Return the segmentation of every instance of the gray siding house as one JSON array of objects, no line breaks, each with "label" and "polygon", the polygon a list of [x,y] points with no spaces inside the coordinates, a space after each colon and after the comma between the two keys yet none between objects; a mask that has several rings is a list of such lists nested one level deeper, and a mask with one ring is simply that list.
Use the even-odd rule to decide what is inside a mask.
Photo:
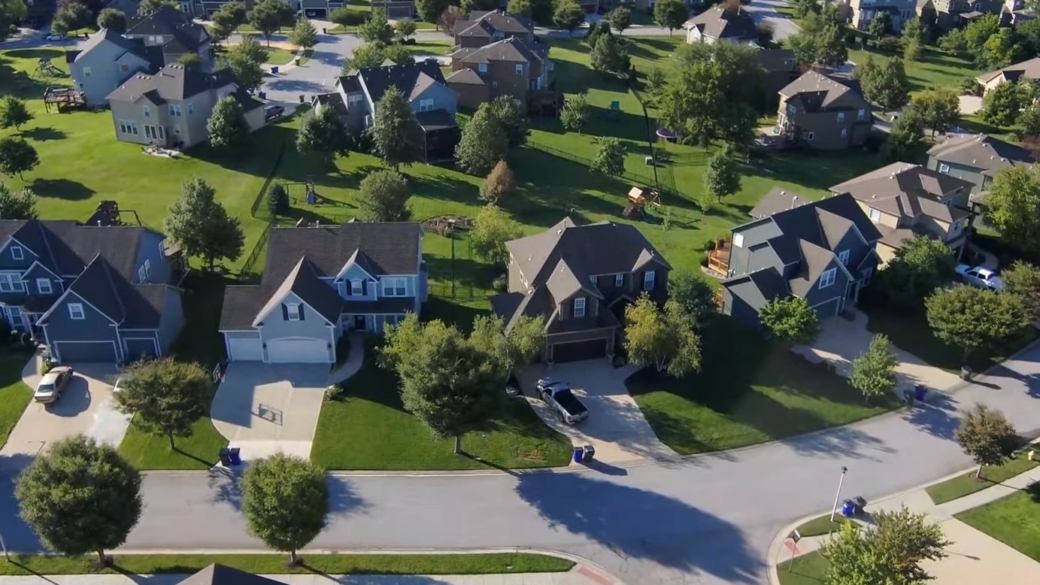
[{"label": "gray siding house", "polygon": [[210,44],[210,37],[205,27],[194,22],[191,16],[169,5],[165,5],[154,13],[144,16],[129,19],[125,37],[142,41],[146,47],[155,47],[162,55],[161,65],[173,65],[184,55],[193,54],[201,58],[203,71],[210,71],[213,67],[213,56]]},{"label": "gray siding house", "polygon": [[116,32],[102,28],[77,50],[66,52],[66,58],[76,89],[84,94],[88,105],[102,105],[107,103],[107,97],[112,91],[129,78],[138,73],[152,74],[162,66],[162,52],[145,46],[143,41],[136,39],[129,39]]},{"label": "gray siding house", "polygon": [[421,251],[422,230],[419,224],[410,222],[388,223],[351,223],[335,226],[272,228],[263,276],[260,285],[230,286],[226,288],[220,324],[229,361],[258,361],[268,363],[335,363],[337,341],[349,330],[382,332],[385,326],[399,323],[409,313],[419,313],[427,297],[427,275]]},{"label": "gray siding house", "polygon": [[120,362],[167,354],[174,339],[183,326],[180,289],[172,285],[181,276],[171,268],[162,234],[144,227],[83,225],[67,220],[0,220],[0,310],[5,321],[15,329],[30,332],[49,348],[52,356],[63,362],[91,361]]},{"label": "gray siding house", "polygon": [[1021,165],[1030,167],[1037,162],[1030,151],[985,134],[952,137],[932,147],[928,152],[927,169],[972,183],[971,194],[977,194],[988,189],[995,176],[1002,170]]},{"label": "gray siding house", "polygon": [[839,314],[857,302],[860,290],[867,284],[877,268],[878,259],[874,246],[881,235],[850,195],[840,195],[812,203],[804,203],[806,199],[774,188],[765,199],[800,202],[785,209],[776,202],[755,209],[782,209],[732,229],[727,279],[722,282],[722,312],[752,327],[759,327],[759,311],[772,300],[793,295],[805,299],[817,312],[821,319]]}]

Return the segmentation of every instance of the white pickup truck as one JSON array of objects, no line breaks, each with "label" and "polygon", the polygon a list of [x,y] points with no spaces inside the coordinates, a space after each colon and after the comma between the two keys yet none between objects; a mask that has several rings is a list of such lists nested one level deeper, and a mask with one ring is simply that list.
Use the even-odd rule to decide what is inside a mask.
[{"label": "white pickup truck", "polygon": [[587,409],[572,392],[569,384],[548,379],[540,379],[537,384],[538,396],[552,408],[559,419],[568,424],[575,424],[588,418],[589,413]]}]

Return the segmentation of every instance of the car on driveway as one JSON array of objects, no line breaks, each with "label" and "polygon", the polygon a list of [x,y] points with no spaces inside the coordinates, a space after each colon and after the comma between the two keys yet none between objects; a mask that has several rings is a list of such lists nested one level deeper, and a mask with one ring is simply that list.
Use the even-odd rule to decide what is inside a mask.
[{"label": "car on driveway", "polygon": [[557,382],[550,379],[540,379],[537,383],[538,395],[554,412],[560,420],[569,424],[575,424],[588,418],[589,411],[573,393],[569,384],[562,382]]},{"label": "car on driveway", "polygon": [[46,36],[45,40],[49,42],[59,42],[65,40],[65,36],[60,34],[53,33]]},{"label": "car on driveway", "polygon": [[265,121],[269,122],[276,119],[281,117],[284,113],[284,107],[279,105],[272,105],[266,105],[264,108]]},{"label": "car on driveway", "polygon": [[975,267],[971,267],[965,264],[957,264],[956,271],[959,277],[964,281],[975,286],[999,292],[1003,290],[1003,283],[999,276],[993,271],[980,266]]},{"label": "car on driveway", "polygon": [[38,385],[34,393],[34,401],[42,403],[52,403],[59,398],[73,376],[75,371],[70,367],[56,367],[43,376]]}]

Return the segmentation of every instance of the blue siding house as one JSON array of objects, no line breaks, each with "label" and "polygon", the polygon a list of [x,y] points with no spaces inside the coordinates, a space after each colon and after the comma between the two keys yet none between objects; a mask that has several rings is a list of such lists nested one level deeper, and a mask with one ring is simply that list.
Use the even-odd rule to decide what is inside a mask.
[{"label": "blue siding house", "polygon": [[171,284],[176,276],[167,257],[164,235],[146,227],[87,225],[65,220],[0,220],[0,315],[14,329],[32,333],[37,340],[48,347],[53,357],[63,362],[121,362],[166,354],[183,324],[180,290]]},{"label": "blue siding house", "polygon": [[259,361],[267,363],[335,363],[338,339],[349,330],[381,332],[387,324],[397,324],[409,313],[418,313],[427,297],[427,276],[422,257],[422,229],[418,223],[395,222],[391,223],[351,223],[335,226],[273,228],[270,234],[265,267],[260,285],[230,286],[226,288],[220,325],[225,341],[228,359],[232,361]]}]

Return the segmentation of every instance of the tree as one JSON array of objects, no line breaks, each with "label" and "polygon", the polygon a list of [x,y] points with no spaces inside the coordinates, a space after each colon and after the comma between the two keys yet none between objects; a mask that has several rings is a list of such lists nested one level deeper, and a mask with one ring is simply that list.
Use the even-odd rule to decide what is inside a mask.
[{"label": "tree", "polygon": [[868,32],[876,39],[880,39],[892,33],[892,21],[891,17],[887,12],[878,10],[876,17],[870,22]]},{"label": "tree", "polygon": [[1023,107],[1022,92],[1015,83],[1000,83],[996,88],[986,92],[983,98],[983,106],[981,112],[982,117],[985,122],[1001,127],[1009,127],[1015,124]]},{"label": "tree", "polygon": [[125,32],[127,25],[127,20],[125,14],[120,10],[112,8],[105,8],[99,14],[97,20],[97,24],[99,28],[113,31],[119,33]]},{"label": "tree", "polygon": [[930,129],[933,136],[937,132],[943,135],[958,123],[960,116],[959,98],[957,92],[947,88],[925,90],[914,95],[911,101],[911,106],[920,117],[924,126]]},{"label": "tree", "polygon": [[77,30],[88,27],[93,19],[93,15],[87,7],[79,2],[66,2],[58,9],[53,18],[52,27],[56,32],[61,31],[65,32]]},{"label": "tree", "polygon": [[1001,28],[997,33],[992,35],[983,45],[982,61],[989,67],[996,68],[1002,68],[1022,59],[1023,50],[1013,30],[1006,28]]},{"label": "tree", "polygon": [[242,479],[242,510],[247,522],[248,532],[275,550],[289,552],[291,565],[298,564],[297,550],[306,546],[325,528],[329,505],[329,491],[324,469],[302,458],[279,453],[255,463],[246,469]]},{"label": "tree", "polygon": [[449,34],[453,30],[455,22],[461,20],[465,20],[466,16],[458,6],[451,5],[444,10],[438,18],[437,23],[441,30]]},{"label": "tree", "polygon": [[998,172],[990,188],[990,193],[987,203],[986,215],[988,222],[999,231],[1003,239],[1020,249],[1032,252],[1040,251],[1040,171],[1030,169],[1017,165]]},{"label": "tree", "polygon": [[1040,22],[1034,22],[1035,19],[1017,22],[1014,28],[1016,34],[1021,40],[1024,50],[1031,55],[1035,55],[1040,53]]},{"label": "tree", "polygon": [[977,61],[984,60],[984,48],[985,44],[999,29],[999,21],[997,15],[993,14],[988,14],[977,19],[971,21],[964,30],[964,39],[966,52],[974,56]]},{"label": "tree", "polygon": [[10,137],[0,138],[0,173],[9,176],[17,175],[24,180],[23,173],[34,169],[39,163],[39,158],[35,149],[22,138]]},{"label": "tree", "polygon": [[27,7],[23,0],[0,0],[0,41],[4,41],[10,34],[12,30],[12,26],[24,20],[27,15]]},{"label": "tree", "polygon": [[415,61],[412,54],[406,46],[402,44],[391,44],[382,49],[386,59],[390,60],[396,64],[401,65],[413,64]]},{"label": "tree", "polygon": [[483,200],[492,205],[499,205],[505,199],[514,193],[517,187],[515,177],[504,160],[499,160],[485,180],[480,189],[480,195]]},{"label": "tree", "polygon": [[738,167],[731,147],[726,147],[715,154],[709,161],[705,176],[705,187],[708,194],[721,202],[723,197],[733,194],[740,190],[741,180]]},{"label": "tree", "polygon": [[240,2],[230,2],[221,6],[211,17],[212,23],[210,30],[210,36],[218,42],[225,40],[242,24],[246,21],[246,10],[245,5]]},{"label": "tree", "polygon": [[374,150],[381,159],[397,171],[402,164],[407,165],[419,160],[423,152],[422,131],[411,106],[400,90],[391,86],[378,101],[372,125],[369,131],[373,141]]},{"label": "tree", "polygon": [[1010,459],[1023,442],[1014,428],[1000,411],[990,408],[984,404],[976,403],[970,408],[962,410],[961,419],[955,434],[955,438],[966,454],[972,457],[979,466],[975,474],[975,479],[982,479],[982,468],[987,465],[999,465]]},{"label": "tree", "polygon": [[685,3],[680,0],[659,0],[654,6],[653,16],[656,23],[660,26],[669,30],[670,36],[674,30],[681,28],[689,17],[689,10]]},{"label": "tree", "polygon": [[715,313],[714,290],[706,280],[690,271],[682,270],[680,271],[673,271],[669,277],[668,289],[670,300],[674,301],[678,307],[687,318],[691,320],[695,327],[701,327],[706,324],[710,316]]},{"label": "tree", "polygon": [[525,145],[530,133],[529,122],[522,106],[511,96],[506,95],[496,98],[488,103],[488,114],[503,130],[507,136],[508,148],[513,149]]},{"label": "tree", "polygon": [[604,19],[589,26],[589,31],[586,35],[585,39],[590,49],[594,49],[598,41],[601,36],[613,36],[613,34],[609,23]]},{"label": "tree", "polygon": [[620,175],[624,172],[624,166],[625,146],[616,138],[604,138],[599,140],[599,146],[590,166],[591,169],[612,177]]},{"label": "tree", "polygon": [[557,27],[568,30],[569,34],[573,34],[573,30],[582,25],[585,21],[585,12],[577,3],[572,0],[556,0],[553,12],[552,21]]},{"label": "tree", "polygon": [[660,67],[654,66],[647,73],[645,81],[647,93],[652,106],[656,105],[668,82],[668,78]]},{"label": "tree", "polygon": [[993,349],[996,344],[1017,334],[1030,324],[1030,315],[1021,299],[1012,295],[1002,295],[990,290],[969,286],[958,286],[948,289],[937,289],[925,302],[927,320],[935,336],[948,345],[962,349],[965,363],[975,354]]},{"label": "tree", "polygon": [[897,381],[895,369],[898,362],[894,354],[889,351],[888,347],[889,341],[886,335],[876,334],[871,341],[867,350],[852,362],[849,383],[854,388],[860,391],[868,402],[870,398],[883,396],[894,389]]},{"label": "tree", "polygon": [[94,439],[79,435],[52,444],[49,451],[37,456],[26,470],[17,479],[15,494],[19,502],[21,518],[27,522],[48,548],[66,556],[77,556],[92,552],[97,553],[100,564],[107,565],[109,561],[104,551],[121,546],[138,521],[142,512],[141,479],[139,472],[110,446],[97,444]]},{"label": "tree", "polygon": [[508,138],[504,130],[491,115],[488,103],[484,103],[464,126],[460,142],[456,146],[455,156],[457,165],[465,172],[479,176],[488,174],[495,165],[504,158],[508,150]]},{"label": "tree", "polygon": [[924,46],[921,41],[915,39],[903,40],[903,58],[907,61],[919,61],[923,54]]},{"label": "tree", "polygon": [[[367,13],[343,7],[332,11],[329,17],[330,21],[345,29],[359,26],[367,20]],[[435,0],[439,2],[444,0]]]},{"label": "tree", "polygon": [[621,39],[610,34],[601,35],[600,40],[595,44],[591,52],[591,63],[594,69],[620,77],[628,76],[631,66],[626,43]]},{"label": "tree", "polygon": [[915,160],[918,154],[923,151],[925,146],[924,127],[922,120],[915,107],[907,107],[893,125],[892,130],[886,138],[882,146],[881,153],[884,160],[888,162],[909,161]]},{"label": "tree", "polygon": [[518,224],[512,221],[501,208],[493,205],[487,205],[480,210],[474,220],[473,227],[469,235],[472,252],[490,264],[500,268],[507,267],[509,260],[509,252],[506,246],[506,242],[522,237],[522,232]]},{"label": "tree", "polygon": [[410,192],[407,182],[403,175],[393,170],[380,170],[370,173],[360,184],[360,191],[359,216],[363,221],[380,222],[407,221],[411,215],[408,203]]},{"label": "tree", "polygon": [[912,239],[903,241],[902,247],[898,249],[886,269],[878,274],[878,284],[890,300],[904,307],[918,307],[919,303],[939,287],[953,279],[956,262],[949,250],[943,242],[922,236],[917,236]]},{"label": "tree", "polygon": [[248,16],[249,23],[264,36],[268,47],[270,46],[270,36],[292,22],[293,16],[292,10],[288,4],[280,0],[258,0],[254,5]]},{"label": "tree", "polygon": [[510,14],[531,18],[533,7],[530,0],[510,0],[507,5],[507,12]]},{"label": "tree", "polygon": [[125,414],[134,416],[133,423],[147,432],[167,436],[171,451],[176,449],[174,436],[186,437],[191,435],[194,424],[207,414],[213,391],[213,383],[209,372],[195,362],[180,362],[168,359],[141,362],[132,367],[120,377],[120,391],[113,395],[118,409]]},{"label": "tree", "polygon": [[[1040,269],[1034,265],[1023,261],[1015,261],[1010,268],[1003,271],[1001,275],[1005,293],[1019,298],[1034,321],[1040,320]],[[0,218],[7,218],[0,210]]]},{"label": "tree", "polygon": [[245,36],[241,43],[231,48],[227,55],[228,64],[239,85],[250,91],[254,91],[262,85],[264,72],[261,66],[267,59],[269,53],[251,36]]},{"label": "tree", "polygon": [[791,36],[784,40],[785,46],[793,51],[799,64],[804,65],[838,66],[847,61],[848,53],[844,35],[844,25],[834,24],[822,25],[822,19],[815,26],[820,27],[812,31],[808,25],[804,26],[801,32]]},{"label": "tree", "polygon": [[338,155],[348,155],[349,139],[345,125],[332,107],[320,107],[303,117],[297,134],[296,147],[299,152],[319,154],[331,162]]},{"label": "tree", "polygon": [[177,64],[182,66],[184,69],[197,71],[201,69],[203,64],[201,58],[197,53],[186,53],[181,55],[177,59]]},{"label": "tree", "polygon": [[819,14],[821,10],[820,1],[818,0],[796,0],[792,2],[794,9],[796,18],[800,20],[804,19],[811,14]]},{"label": "tree", "polygon": [[631,11],[626,6],[618,6],[607,15],[607,20],[613,29],[620,35],[633,24],[633,19]]},{"label": "tree", "polygon": [[306,17],[301,17],[296,22],[292,31],[289,36],[289,42],[298,47],[304,49],[308,49],[314,47],[317,43],[317,31],[311,22]]},{"label": "tree", "polygon": [[769,331],[774,339],[786,345],[807,345],[813,342],[819,334],[820,327],[817,313],[804,298],[791,296],[789,297],[779,297],[767,303],[761,310],[759,316],[761,324]]},{"label": "tree", "polygon": [[924,25],[918,17],[914,17],[904,22],[901,34],[901,37],[904,43],[912,42],[916,42],[920,45],[925,45],[928,41],[928,33]]},{"label": "tree", "polygon": [[138,16],[147,16],[156,12],[165,7],[169,7],[179,11],[179,5],[173,0],[143,0],[139,3],[137,12]]},{"label": "tree", "polygon": [[415,34],[416,30],[416,24],[412,19],[405,18],[395,22],[394,29],[398,37],[405,40]]},{"label": "tree", "polygon": [[[436,23],[440,15],[451,5],[449,0],[417,0],[416,5],[417,12],[422,20],[429,23]],[[450,29],[443,32],[451,33]]]},{"label": "tree", "polygon": [[276,183],[271,186],[267,199],[268,210],[272,216],[281,215],[285,214],[290,208],[289,196],[285,186],[281,183]]},{"label": "tree", "polygon": [[864,95],[867,99],[882,107],[883,112],[900,108],[909,102],[909,85],[902,59],[889,58],[862,72],[859,77]]},{"label": "tree", "polygon": [[1018,122],[1021,128],[1017,133],[1017,138],[1021,141],[1027,138],[1033,138],[1040,137],[1040,104],[1032,104],[1023,110]]},{"label": "tree", "polygon": [[924,560],[936,561],[946,556],[943,549],[951,543],[945,539],[941,527],[936,524],[926,524],[927,515],[911,513],[905,506],[895,512],[880,511],[873,514],[876,529],[862,529],[854,523],[843,523],[836,534],[824,546],[821,553],[828,562],[824,582],[835,584],[872,584],[911,585],[923,583],[931,578],[920,566]]},{"label": "tree", "polygon": [[938,45],[941,50],[952,55],[960,57],[964,55],[968,52],[968,46],[966,37],[963,29],[954,29],[939,39]]},{"label": "tree", "polygon": [[567,98],[566,102],[560,113],[560,120],[565,129],[569,131],[575,131],[580,134],[589,117],[589,109],[585,93],[580,93]]},{"label": "tree", "polygon": [[223,205],[215,200],[215,190],[202,179],[196,178],[183,183],[181,197],[170,206],[169,213],[164,222],[164,230],[181,248],[189,256],[200,257],[206,262],[208,269],[212,270],[217,259],[236,260],[240,257],[244,246],[244,234],[238,218],[229,215]]},{"label": "tree", "polygon": [[17,193],[10,189],[6,184],[0,183],[0,219],[5,220],[21,220],[34,219],[38,216],[35,206],[35,195],[32,190],[26,188]]},{"label": "tree", "polygon": [[212,114],[207,123],[207,130],[211,145],[216,148],[231,148],[243,145],[249,139],[250,131],[243,107],[233,95],[229,95],[222,98],[215,104]]},{"label": "tree", "polygon": [[662,310],[644,291],[635,302],[625,308],[625,348],[632,363],[644,367],[653,367],[659,372],[666,372],[675,378],[700,370],[700,339],[695,331],[693,322],[674,301],[668,301]]},{"label": "tree", "polygon": [[20,131],[21,126],[33,119],[33,115],[28,109],[24,101],[10,95],[3,98],[0,102],[0,128],[5,129],[13,127]]},{"label": "tree", "polygon": [[379,44],[367,44],[354,48],[351,55],[345,59],[341,71],[341,75],[345,76],[356,70],[374,67],[379,67],[387,59],[386,50],[386,46]]},{"label": "tree", "polygon": [[[791,50],[794,55],[797,64],[801,67],[809,67],[816,64],[816,52],[817,46],[816,39],[812,36],[803,32],[789,36],[781,42],[784,48]],[[865,60],[872,60],[872,55],[868,54]]]},{"label": "tree", "polygon": [[488,348],[481,347],[482,338],[468,339],[454,326],[448,326],[438,319],[422,325],[414,313],[410,313],[400,324],[385,333],[385,342],[380,354],[380,364],[385,368],[395,371],[400,379],[401,398],[405,409],[425,424],[436,437],[454,437],[454,453],[461,453],[461,437],[465,432],[483,427],[491,415],[497,411],[503,393],[488,390],[500,385],[505,376],[504,365]]},{"label": "tree", "polygon": [[231,49],[231,53],[243,55],[244,57],[257,63],[265,63],[269,57],[269,53],[268,49],[261,45],[254,35],[244,35],[242,41],[237,45]]},{"label": "tree", "polygon": [[358,28],[358,34],[366,43],[377,43],[388,44],[393,40],[394,32],[389,22],[385,13],[381,10],[374,10],[366,22],[362,23]]}]

